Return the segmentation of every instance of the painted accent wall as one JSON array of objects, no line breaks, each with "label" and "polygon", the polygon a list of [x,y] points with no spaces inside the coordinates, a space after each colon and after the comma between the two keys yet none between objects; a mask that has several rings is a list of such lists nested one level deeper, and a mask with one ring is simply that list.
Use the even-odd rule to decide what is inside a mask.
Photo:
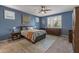
[{"label": "painted accent wall", "polygon": [[62,16],[62,34],[64,35],[68,35],[69,30],[72,30],[72,12],[65,12],[67,13],[63,13]]},{"label": "painted accent wall", "polygon": [[47,17],[41,17],[40,20],[40,28],[47,28]]},{"label": "painted accent wall", "polygon": [[[68,31],[72,29],[72,11],[68,11],[68,12],[61,13],[48,16],[42,17],[40,19],[40,28],[47,28],[47,18],[50,17],[60,15],[62,15],[62,35],[68,35]],[[44,22],[45,22],[45,23],[44,24]]]},{"label": "painted accent wall", "polygon": [[[30,17],[29,21],[30,21],[28,24],[28,25],[39,28],[39,24],[36,24],[35,22],[35,18],[38,16],[31,15],[17,10],[9,8],[2,6],[0,6],[0,40],[2,40],[6,39],[10,37],[11,30],[14,26],[15,27],[23,25],[21,23],[23,14],[24,15],[29,15]],[[15,12],[15,20],[5,19],[4,18],[4,11],[5,9],[10,10]],[[26,23],[26,25],[27,25],[27,24]]]}]

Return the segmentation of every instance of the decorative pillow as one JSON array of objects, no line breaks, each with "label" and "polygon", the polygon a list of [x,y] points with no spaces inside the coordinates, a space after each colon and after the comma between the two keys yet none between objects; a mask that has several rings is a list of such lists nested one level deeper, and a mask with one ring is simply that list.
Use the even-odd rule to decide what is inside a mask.
[{"label": "decorative pillow", "polygon": [[22,26],[22,30],[28,30],[27,26]]},{"label": "decorative pillow", "polygon": [[33,30],[35,28],[31,27],[28,27],[28,30]]}]

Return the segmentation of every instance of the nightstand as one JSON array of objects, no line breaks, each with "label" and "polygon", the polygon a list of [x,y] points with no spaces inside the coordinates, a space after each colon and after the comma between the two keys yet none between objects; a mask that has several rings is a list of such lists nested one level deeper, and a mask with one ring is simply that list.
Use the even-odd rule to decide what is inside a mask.
[{"label": "nightstand", "polygon": [[20,39],[21,37],[21,33],[19,32],[12,32],[11,35],[12,40]]},{"label": "nightstand", "polygon": [[69,42],[72,43],[73,38],[73,34],[72,30],[69,30]]}]

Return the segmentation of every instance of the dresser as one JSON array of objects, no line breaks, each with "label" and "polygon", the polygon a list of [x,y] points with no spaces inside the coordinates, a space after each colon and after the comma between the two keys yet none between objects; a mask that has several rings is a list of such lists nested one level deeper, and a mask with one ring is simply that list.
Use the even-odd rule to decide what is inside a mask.
[{"label": "dresser", "polygon": [[55,28],[46,28],[46,30],[47,34],[59,36],[61,35],[61,29]]},{"label": "dresser", "polygon": [[69,42],[72,43],[73,39],[73,31],[71,30],[69,30]]}]

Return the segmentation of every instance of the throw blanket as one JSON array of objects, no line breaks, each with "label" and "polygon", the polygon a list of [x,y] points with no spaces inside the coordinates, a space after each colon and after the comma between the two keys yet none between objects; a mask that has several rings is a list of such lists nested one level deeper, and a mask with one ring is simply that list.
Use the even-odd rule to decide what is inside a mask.
[{"label": "throw blanket", "polygon": [[30,31],[26,33],[26,35],[28,39],[32,39],[33,33],[34,32],[30,32]]}]

